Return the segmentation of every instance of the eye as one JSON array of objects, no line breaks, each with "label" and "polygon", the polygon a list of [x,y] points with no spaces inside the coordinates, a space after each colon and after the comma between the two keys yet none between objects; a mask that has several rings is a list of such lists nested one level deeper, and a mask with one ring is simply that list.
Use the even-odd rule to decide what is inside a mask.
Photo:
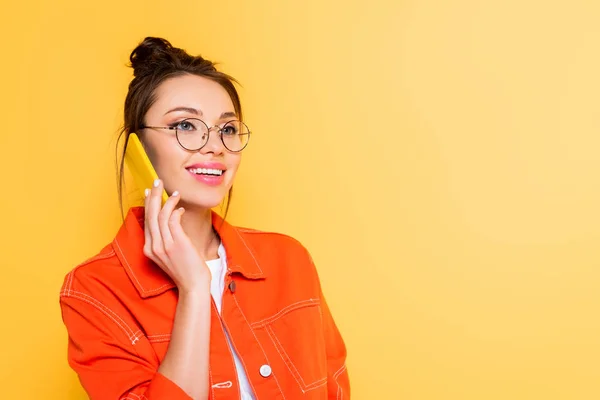
[{"label": "eye", "polygon": [[194,131],[197,129],[193,121],[187,120],[183,120],[175,125],[176,129],[180,131]]},{"label": "eye", "polygon": [[238,134],[239,130],[236,126],[232,124],[228,124],[222,128],[222,134],[232,136],[230,135],[234,135]]}]

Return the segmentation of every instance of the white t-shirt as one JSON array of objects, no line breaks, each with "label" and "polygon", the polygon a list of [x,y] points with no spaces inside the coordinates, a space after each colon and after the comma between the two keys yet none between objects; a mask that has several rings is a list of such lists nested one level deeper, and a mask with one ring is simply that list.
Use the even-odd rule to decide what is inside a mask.
[{"label": "white t-shirt", "polygon": [[[210,291],[219,313],[221,313],[222,299],[224,289],[225,277],[227,270],[227,261],[225,250],[223,244],[221,243],[218,249],[219,259],[205,261],[212,275]],[[234,358],[238,377],[238,381],[240,386],[241,400],[255,400],[243,366],[238,356],[232,346],[229,336],[227,334],[227,339]],[[216,383],[222,385],[225,383]]]}]

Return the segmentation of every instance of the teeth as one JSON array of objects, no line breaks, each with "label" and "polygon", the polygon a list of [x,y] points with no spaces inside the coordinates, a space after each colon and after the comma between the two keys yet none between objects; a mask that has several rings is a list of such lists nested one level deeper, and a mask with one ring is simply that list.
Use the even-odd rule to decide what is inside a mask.
[{"label": "teeth", "polygon": [[223,172],[223,170],[216,169],[198,168],[190,168],[189,171],[195,174],[203,174],[221,176]]}]

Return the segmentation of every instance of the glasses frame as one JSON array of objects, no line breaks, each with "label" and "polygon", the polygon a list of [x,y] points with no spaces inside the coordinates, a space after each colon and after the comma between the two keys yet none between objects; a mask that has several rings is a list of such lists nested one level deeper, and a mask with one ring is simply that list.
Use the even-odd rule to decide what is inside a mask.
[{"label": "glasses frame", "polygon": [[237,121],[248,129],[247,137],[248,135],[248,140],[240,150],[233,150],[229,149],[225,143],[223,137],[223,129],[219,125],[215,125],[210,127],[202,120],[198,118],[189,117],[191,118],[186,118],[178,122],[177,125],[190,120],[195,121],[199,121],[206,126],[207,130],[207,136],[206,140],[204,144],[198,148],[194,149],[190,149],[184,146],[181,142],[178,135],[178,130],[177,126],[151,126],[141,125],[139,129],[155,129],[168,130],[175,131],[177,141],[180,146],[184,149],[192,152],[201,150],[208,143],[210,139],[210,134],[213,129],[217,128],[219,135],[221,141],[224,147],[229,151],[234,153],[238,153],[244,150],[247,146],[250,140],[251,134],[252,133],[248,126],[243,122],[241,120],[235,119],[230,120],[222,124],[223,127],[232,122]]}]

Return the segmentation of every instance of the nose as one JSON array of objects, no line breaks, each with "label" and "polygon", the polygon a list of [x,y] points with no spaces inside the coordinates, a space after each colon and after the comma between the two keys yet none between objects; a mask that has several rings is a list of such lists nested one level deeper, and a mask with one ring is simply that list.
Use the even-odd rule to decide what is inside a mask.
[{"label": "nose", "polygon": [[201,153],[209,153],[220,154],[224,152],[225,148],[221,139],[220,135],[219,126],[213,126],[207,131],[208,138],[207,142],[200,150]]}]

